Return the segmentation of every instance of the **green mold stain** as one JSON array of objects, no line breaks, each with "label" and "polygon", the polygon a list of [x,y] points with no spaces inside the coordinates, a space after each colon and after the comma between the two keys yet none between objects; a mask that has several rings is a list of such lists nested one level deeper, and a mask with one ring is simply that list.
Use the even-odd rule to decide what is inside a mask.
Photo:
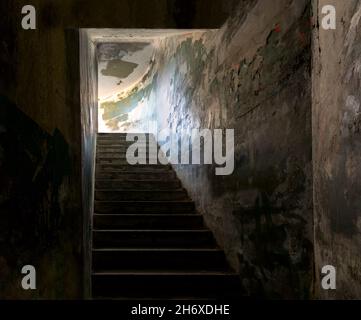
[{"label": "green mold stain", "polygon": [[127,78],[131,73],[133,73],[138,64],[121,60],[112,60],[107,63],[106,69],[101,70],[101,74],[104,76],[108,76],[115,77],[121,79]]},{"label": "green mold stain", "polygon": [[202,40],[197,40],[193,42],[192,38],[187,38],[187,40],[183,41],[178,47],[174,56],[176,57],[177,61],[177,65],[180,65],[184,62],[186,62],[188,67],[190,77],[193,84],[199,84],[202,78],[204,67],[205,69],[205,61],[207,57],[207,53],[206,49],[203,44]]},{"label": "green mold stain", "polygon": [[113,128],[117,128],[118,123],[128,119],[128,113],[134,110],[142,100],[148,99],[152,90],[156,88],[157,74],[155,74],[151,83],[144,88],[140,89],[137,87],[134,88],[128,97],[116,102],[106,102],[101,104],[101,108],[104,109],[103,120],[108,121],[109,125]]}]

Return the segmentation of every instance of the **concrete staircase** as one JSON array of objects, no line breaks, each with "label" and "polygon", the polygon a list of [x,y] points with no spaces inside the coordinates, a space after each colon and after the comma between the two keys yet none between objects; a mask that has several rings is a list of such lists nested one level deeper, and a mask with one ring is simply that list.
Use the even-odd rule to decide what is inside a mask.
[{"label": "concrete staircase", "polygon": [[94,298],[155,299],[211,299],[240,297],[240,277],[229,269],[223,251],[218,248],[211,232],[205,226],[201,215],[196,213],[194,204],[169,165],[128,165],[125,157],[126,151],[130,143],[125,141],[125,134],[98,134],[96,167],[95,198],[93,221],[92,252],[92,293]]}]

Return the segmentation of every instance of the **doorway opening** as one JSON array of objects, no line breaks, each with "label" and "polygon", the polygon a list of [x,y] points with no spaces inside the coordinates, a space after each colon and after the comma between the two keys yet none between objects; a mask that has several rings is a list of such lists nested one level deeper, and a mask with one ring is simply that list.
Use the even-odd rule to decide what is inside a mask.
[{"label": "doorway opening", "polygon": [[[169,98],[182,99],[183,94],[177,89],[183,86],[175,76],[180,74],[184,77],[188,77],[189,70],[198,70],[198,64],[206,57],[203,49],[203,37],[206,36],[209,41],[217,31],[216,29],[177,30],[168,29],[80,29],[80,38],[81,110],[82,132],[82,171],[84,222],[84,285],[86,297],[91,297],[92,277],[93,222],[92,217],[95,211],[96,193],[96,183],[95,179],[97,163],[97,135],[108,134],[145,133],[156,134],[169,125],[170,107]],[[179,59],[175,53],[180,51],[184,52],[185,59]],[[187,103],[184,99],[178,105]]]},{"label": "doorway opening", "polygon": [[165,118],[166,111],[160,105],[165,97],[167,91],[159,91],[163,85],[170,87],[174,84],[168,82],[163,84],[160,70],[168,61],[164,61],[164,57],[168,55],[165,50],[169,50],[169,41],[174,40],[174,43],[181,43],[186,39],[197,42],[205,33],[213,31],[204,29],[184,30],[168,29],[150,30],[140,29],[128,30],[110,29],[102,30],[98,29],[89,31],[94,44],[96,44],[98,105],[98,115],[97,120],[99,133],[123,133],[127,132],[140,133],[154,132],[156,124],[161,117]]}]

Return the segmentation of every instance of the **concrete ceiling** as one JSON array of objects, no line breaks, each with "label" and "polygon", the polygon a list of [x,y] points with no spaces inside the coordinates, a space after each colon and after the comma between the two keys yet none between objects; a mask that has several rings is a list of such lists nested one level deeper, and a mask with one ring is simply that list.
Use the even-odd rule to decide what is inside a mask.
[{"label": "concrete ceiling", "polygon": [[133,41],[137,42],[146,40],[150,41],[162,38],[181,35],[191,34],[197,31],[208,31],[212,29],[87,29],[89,35],[91,40],[96,43],[107,42],[118,42]]},{"label": "concrete ceiling", "polygon": [[132,87],[140,81],[149,68],[153,57],[157,42],[163,38],[182,35],[191,35],[195,32],[205,32],[210,30],[202,29],[87,29],[88,33],[92,42],[97,45],[98,61],[98,79],[99,83],[98,92],[99,101],[103,101],[111,99]]},{"label": "concrete ceiling", "polygon": [[131,86],[140,81],[148,69],[154,53],[154,47],[152,42],[147,42],[142,42],[103,43],[97,45],[98,56],[98,79],[99,83],[98,90],[98,95],[100,102],[109,99],[113,96],[127,90]]}]

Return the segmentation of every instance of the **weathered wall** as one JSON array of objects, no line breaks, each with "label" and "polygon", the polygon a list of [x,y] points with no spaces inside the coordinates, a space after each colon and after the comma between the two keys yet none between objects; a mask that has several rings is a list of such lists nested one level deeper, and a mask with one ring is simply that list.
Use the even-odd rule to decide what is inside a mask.
[{"label": "weathered wall", "polygon": [[83,267],[84,295],[86,298],[90,297],[91,251],[92,246],[91,241],[92,220],[91,217],[94,211],[95,166],[96,156],[96,142],[98,107],[98,83],[97,79],[98,73],[97,67],[96,46],[91,40],[89,33],[86,29],[79,30],[80,88],[81,136],[82,145],[81,154],[82,180],[83,226],[83,246],[84,268]]},{"label": "weathered wall", "polygon": [[195,128],[222,128],[235,129],[235,170],[231,176],[215,176],[214,166],[181,165],[175,166],[178,174],[205,217],[208,225],[214,232],[220,245],[225,249],[230,262],[239,272],[246,290],[254,296],[293,298],[309,298],[312,288],[313,260],[312,174],[311,161],[311,114],[310,41],[311,35],[310,12],[310,1],[280,1],[242,1],[237,12],[219,32],[210,32],[202,36],[174,37],[164,41],[156,59],[157,78],[154,87],[156,94],[156,104],[153,118],[157,120],[157,129],[170,128],[180,131]]},{"label": "weathered wall", "polygon": [[[81,187],[73,181],[72,177],[78,174],[76,167],[72,167],[72,161],[69,146],[61,132],[56,129],[50,135],[20,111],[6,99],[1,98],[0,103],[0,214],[0,299],[39,298],[43,297],[54,298],[61,296],[73,298],[80,294],[82,282],[78,276],[81,272],[80,245],[78,237],[81,224],[81,217],[78,213],[78,206],[77,189]],[[37,268],[38,276],[37,281],[38,291],[25,291],[20,289],[22,267],[29,264]]]},{"label": "weathered wall", "polygon": [[[310,64],[310,14],[307,0],[245,0],[219,34],[209,33],[200,39],[174,38],[162,44],[168,49],[158,57],[160,65],[154,99],[170,117],[164,118],[153,115],[159,126],[171,126],[175,128],[234,128],[236,136],[235,173],[228,177],[216,177],[212,166],[176,167],[178,173],[225,250],[231,263],[242,275],[244,285],[251,294],[272,297],[307,297],[310,291],[312,271],[311,131]],[[78,51],[74,43],[77,34],[66,28],[92,27],[97,28],[158,28],[175,27],[210,28],[219,27],[236,1],[157,1],[157,7],[152,1],[32,0],[37,9],[38,27],[37,31],[25,31],[20,28],[21,8],[27,1],[0,1],[2,39],[0,55],[0,182],[0,256],[0,298],[73,298],[83,296],[83,224],[81,201],[81,154],[87,154],[81,141],[89,137],[90,131],[81,131],[81,124],[91,119],[90,115],[80,119]],[[315,223],[316,295],[327,298],[360,298],[360,174],[357,161],[360,155],[359,121],[360,89],[360,1],[314,0],[314,13],[324,4],[334,4],[337,9],[337,31],[316,30],[314,34],[313,113],[313,156]],[[30,262],[38,268],[38,291],[25,292],[19,288],[20,267]],[[320,267],[332,263],[337,269],[337,291],[320,291]],[[171,89],[160,91],[166,84],[172,84]]]},{"label": "weathered wall", "polygon": [[[79,69],[78,46],[74,45],[75,33],[67,29],[88,28],[146,28],[219,27],[225,20],[232,1],[211,1],[205,0],[188,2],[175,0],[157,0],[157,5],[148,0],[103,0],[31,0],[37,11],[37,30],[27,32],[21,28],[21,7],[30,3],[22,0],[2,0],[0,4],[0,27],[1,33],[0,68],[1,124],[3,128],[1,134],[2,166],[16,165],[18,172],[13,168],[6,178],[1,179],[1,218],[0,248],[1,298],[78,298],[83,296],[83,233],[81,175],[81,145],[86,136],[86,131],[81,132],[81,123],[79,95]],[[38,270],[38,291],[24,292],[20,287],[20,267],[31,262]]]},{"label": "weathered wall", "polygon": [[157,103],[154,93],[154,86],[156,82],[158,64],[155,60],[154,54],[164,49],[160,45],[161,39],[184,35],[192,37],[197,34],[203,34],[206,30],[170,29],[92,29],[90,32],[97,47],[99,59],[98,66],[98,85],[99,94],[98,131],[103,132],[148,132],[150,113]]},{"label": "weathered wall", "polygon": [[145,75],[149,69],[153,56],[154,48],[151,40],[141,42],[127,41],[118,43],[99,43],[97,49],[99,58],[98,67],[98,83],[99,97],[98,128],[99,132],[121,132],[125,131],[129,132],[130,129],[137,130],[136,132],[148,132],[147,127],[142,130],[138,126],[146,113],[146,106],[141,106],[137,104],[133,107],[130,102],[118,105],[117,102],[123,99],[127,96],[127,92],[132,88],[132,92],[138,88],[137,84]]},{"label": "weathered wall", "polygon": [[[361,2],[356,0],[343,1],[329,0],[314,0],[314,11],[322,17],[321,8],[325,5],[335,5],[337,14],[337,30],[324,30],[320,28],[315,28],[313,53],[314,59],[313,68],[313,152],[314,190],[316,286],[317,295],[322,298],[361,298],[361,238],[360,234],[361,228],[361,172],[360,168],[361,150],[361,116],[360,112],[361,94],[361,59],[361,35],[359,31],[361,26]],[[333,265],[337,272],[337,290],[321,290],[320,273],[324,265]]]}]

